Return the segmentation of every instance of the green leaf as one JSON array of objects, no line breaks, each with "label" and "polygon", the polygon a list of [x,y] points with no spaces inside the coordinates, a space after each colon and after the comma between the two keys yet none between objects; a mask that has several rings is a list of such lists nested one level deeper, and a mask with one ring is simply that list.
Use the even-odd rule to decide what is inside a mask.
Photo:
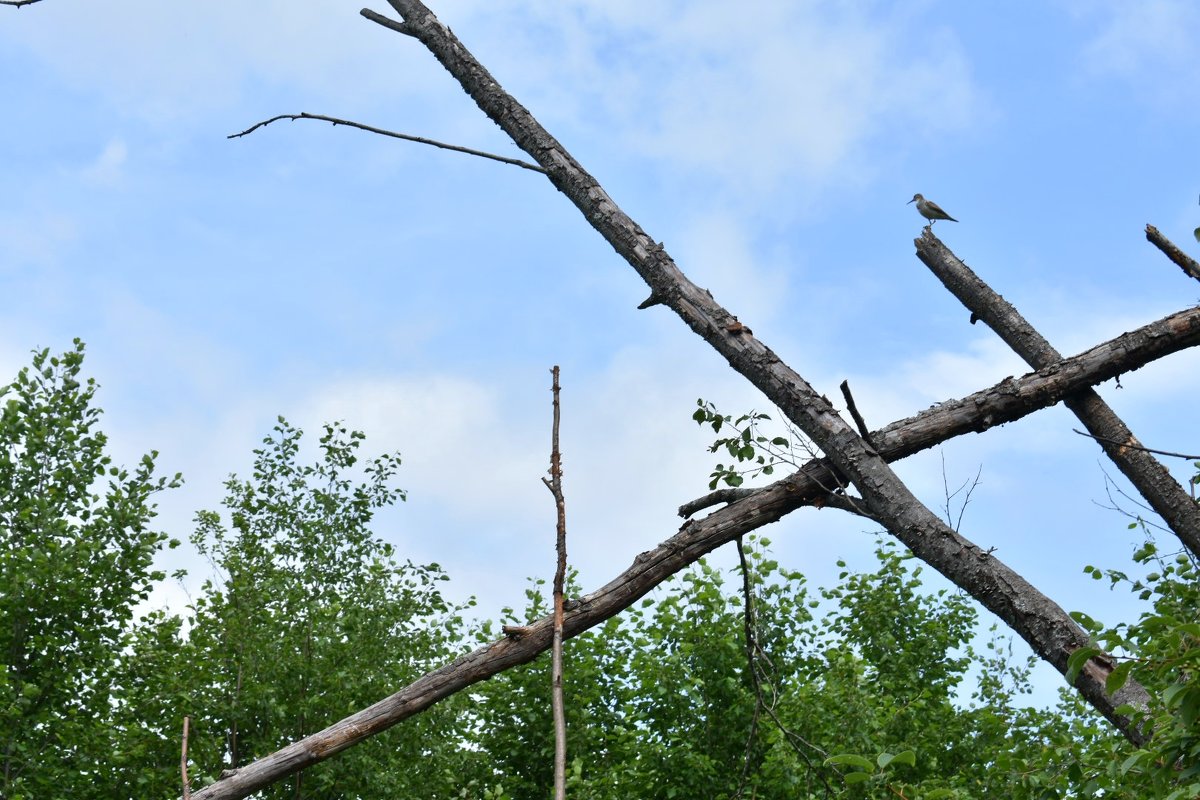
[{"label": "green leaf", "polygon": [[1126,661],[1117,665],[1108,676],[1106,679],[1106,692],[1112,694],[1118,691],[1125,685],[1127,681],[1134,662],[1130,661]]},{"label": "green leaf", "polygon": [[1121,775],[1125,775],[1149,755],[1145,750],[1138,750],[1124,760],[1120,766],[1120,771]]},{"label": "green leaf", "polygon": [[833,765],[841,765],[852,766],[870,772],[874,772],[874,766],[871,761],[860,755],[848,753],[844,754],[838,754],[830,757],[825,760],[824,764],[828,766]]},{"label": "green leaf", "polygon": [[1200,640],[1200,623],[1185,623],[1178,626],[1176,630],[1189,635]]},{"label": "green leaf", "polygon": [[1188,684],[1174,683],[1165,690],[1162,695],[1164,704],[1169,708],[1172,708],[1179,703],[1180,695],[1188,689]]},{"label": "green leaf", "polygon": [[1195,722],[1200,712],[1200,687],[1195,686],[1191,686],[1186,692],[1181,703],[1179,712],[1181,722],[1185,727],[1190,728]]},{"label": "green leaf", "polygon": [[1068,658],[1067,667],[1066,678],[1069,683],[1074,683],[1083,667],[1091,658],[1103,652],[1098,648],[1094,647],[1081,647],[1072,653]]},{"label": "green leaf", "polygon": [[843,780],[847,785],[851,785],[861,783],[870,780],[871,776],[869,773],[863,772],[850,772],[843,775]]}]

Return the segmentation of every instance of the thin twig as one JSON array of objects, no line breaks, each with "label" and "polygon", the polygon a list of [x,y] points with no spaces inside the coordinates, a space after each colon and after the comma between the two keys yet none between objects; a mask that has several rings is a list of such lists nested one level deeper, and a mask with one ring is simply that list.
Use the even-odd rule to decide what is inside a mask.
[{"label": "thin twig", "polygon": [[1083,436],[1120,447],[1124,447],[1160,455],[1188,460],[1200,460],[1200,455],[1192,455],[1149,448],[1139,445],[1122,442],[1113,439],[1092,434],[1072,428],[1073,432]]},{"label": "thin twig", "polygon": [[416,136],[400,133],[330,116],[303,112],[297,114],[283,114],[261,121],[238,133],[227,135],[228,140],[246,136],[258,129],[277,121],[286,119],[292,121],[303,119],[329,122],[336,126],[341,125],[388,137],[395,138],[471,155],[508,164],[544,174],[546,169],[529,162]]},{"label": "thin twig", "polygon": [[736,542],[743,582],[745,646],[749,673],[755,697],[755,705],[746,741],[742,770],[734,797],[739,799],[742,795],[749,775],[753,745],[757,737],[759,717],[764,706],[755,658],[756,643],[754,610],[752,586],[742,536],[738,536]]},{"label": "thin twig", "polygon": [[1121,489],[1104,468],[1102,462],[1100,466],[1104,478],[1106,495],[1110,505],[1105,505],[1093,500],[1093,504],[1106,510],[1116,512],[1149,528],[1153,528],[1167,534],[1173,533],[1170,528],[1155,522],[1141,513],[1134,513],[1124,508],[1113,495],[1114,491],[1123,498],[1134,506],[1139,507],[1150,514],[1155,514],[1153,509]]},{"label": "thin twig", "polygon": [[855,422],[858,430],[865,442],[874,450],[875,445],[871,438],[869,429],[866,424],[864,419],[858,410],[852,394],[847,380],[843,380],[840,386],[843,396],[847,403],[847,407]]},{"label": "thin twig", "polygon": [[188,758],[187,754],[188,750],[188,743],[190,720],[190,716],[185,715],[183,724],[181,756],[182,800],[190,800],[191,796],[191,790],[187,767]]},{"label": "thin twig", "polygon": [[[977,469],[977,473],[973,480],[969,481],[964,480],[957,489],[951,492],[948,487],[948,478],[946,470],[945,455],[944,450],[939,450],[941,457],[942,474],[943,480],[945,503],[944,509],[947,522],[956,532],[961,532],[961,523],[967,507],[975,490],[979,486],[982,466]],[[953,519],[953,514],[951,508],[951,501],[966,488],[966,493],[959,510],[957,520]]]},{"label": "thin twig", "polygon": [[1196,280],[1200,280],[1200,263],[1188,256],[1163,235],[1158,229],[1151,225],[1146,225],[1146,238],[1187,274]]},{"label": "thin twig", "polygon": [[557,563],[553,587],[552,703],[555,742],[554,765],[554,800],[565,800],[566,760],[566,725],[563,698],[563,679],[562,650],[564,615],[563,600],[566,569],[566,538],[565,501],[562,489],[561,453],[559,448],[560,404],[559,366],[552,367],[553,416],[550,479],[542,479],[554,496],[557,515],[556,543]]},{"label": "thin twig", "polygon": [[42,0],[0,0],[0,5],[3,5],[15,7],[19,7],[39,2]]},{"label": "thin twig", "polygon": [[809,776],[816,775],[828,797],[832,790],[824,776],[815,766],[804,748],[808,748],[827,758],[827,753],[786,727],[775,712],[778,696],[774,686],[770,685],[773,701],[768,704],[764,699],[762,689],[762,678],[759,674],[759,659],[770,661],[758,640],[756,611],[754,604],[751,577],[742,537],[735,539],[743,581],[744,611],[744,624],[748,665],[756,704],[747,741],[743,767],[735,797],[741,797],[747,780],[753,743],[757,733],[757,725],[760,713],[768,715],[793,749],[807,764]]}]

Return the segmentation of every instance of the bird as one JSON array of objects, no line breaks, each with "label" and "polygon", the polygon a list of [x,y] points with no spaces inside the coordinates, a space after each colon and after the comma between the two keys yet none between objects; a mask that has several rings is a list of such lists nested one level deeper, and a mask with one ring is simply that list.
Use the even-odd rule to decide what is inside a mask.
[{"label": "bird", "polygon": [[922,194],[918,193],[908,203],[916,202],[916,206],[919,213],[928,220],[930,220],[929,227],[937,220],[958,221],[942,209],[942,208],[932,201],[925,199]]}]

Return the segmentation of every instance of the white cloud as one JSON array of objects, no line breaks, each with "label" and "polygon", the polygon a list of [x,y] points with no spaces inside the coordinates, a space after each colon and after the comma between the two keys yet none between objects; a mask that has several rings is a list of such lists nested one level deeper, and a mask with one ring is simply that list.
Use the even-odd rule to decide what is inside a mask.
[{"label": "white cloud", "polygon": [[112,185],[120,181],[124,173],[124,166],[129,152],[124,142],[120,140],[112,140],[107,144],[102,152],[95,161],[83,169],[81,175],[84,180],[90,183],[105,185]]},{"label": "white cloud", "polygon": [[620,150],[666,162],[707,181],[718,177],[729,192],[745,198],[771,193],[810,202],[835,179],[845,182],[869,173],[876,165],[867,163],[867,143],[897,127],[909,129],[915,139],[965,127],[977,108],[969,67],[961,45],[949,32],[922,33],[934,47],[913,56],[908,19],[873,6],[800,4],[764,1],[741,5],[735,12],[718,3],[566,3],[521,5],[519,15],[510,3],[474,4],[472,33],[503,32],[505,49],[492,40],[485,48],[494,52],[499,80],[513,74],[519,96],[550,124],[560,120],[615,133]]},{"label": "white cloud", "polygon": [[[1100,29],[1082,51],[1088,69],[1101,76],[1116,74],[1139,83],[1139,90],[1173,104],[1179,104],[1198,97],[1194,76],[1200,68],[1200,54],[1195,45],[1200,36],[1200,7],[1188,0],[1111,0],[1105,3],[1086,3],[1076,7],[1083,16],[1102,18]],[[1152,84],[1142,84],[1141,79],[1149,75],[1155,80]]]},{"label": "white cloud", "polygon": [[1008,376],[1019,376],[1030,370],[1004,343],[989,334],[989,338],[971,339],[959,350],[933,350],[916,358],[900,362],[887,372],[848,378],[863,415],[876,426],[909,416],[931,405],[969,394],[998,382]]},{"label": "white cloud", "polygon": [[1101,4],[1089,3],[1092,12],[1107,17],[1101,31],[1090,42],[1086,51],[1094,68],[1101,71],[1132,73],[1141,70],[1148,62],[1165,61],[1189,61],[1195,59],[1195,37],[1192,33],[1200,22],[1200,13],[1194,3],[1178,0],[1120,0]]},{"label": "white cloud", "polygon": [[512,506],[514,500],[529,500],[528,488],[545,469],[545,460],[530,447],[529,412],[517,415],[506,409],[499,391],[467,377],[445,374],[425,374],[404,376],[353,378],[318,387],[298,413],[310,430],[325,421],[344,420],[352,427],[367,431],[372,450],[400,450],[404,456],[406,482],[415,493],[435,500],[469,519],[488,515],[498,504]]},{"label": "white cloud", "polygon": [[[0,36],[6,47],[26,47],[70,82],[91,92],[99,91],[129,112],[165,122],[204,115],[237,101],[244,94],[270,85],[277,91],[293,88],[312,101],[345,100],[344,109],[357,107],[363,98],[390,95],[395,89],[422,89],[437,63],[411,41],[362,19],[355,10],[333,0],[313,0],[299,5],[276,0],[250,4],[228,0],[179,6],[146,0],[104,4],[48,4],[36,14],[10,15]],[[265,114],[302,109],[263,109]],[[414,61],[426,63],[427,71]]]},{"label": "white cloud", "polygon": [[743,221],[734,215],[709,212],[688,221],[680,233],[682,239],[676,255],[680,263],[686,264],[689,277],[698,284],[710,290],[721,303],[748,322],[764,323],[784,311],[788,296],[789,274],[795,268],[768,259],[755,245]]},{"label": "white cloud", "polygon": [[[900,127],[918,140],[967,126],[978,106],[965,52],[952,33],[920,23],[928,46],[912,54],[913,19],[870,4],[834,6],[760,0],[731,13],[722,3],[603,3],[578,1],[561,3],[463,2],[438,11],[489,68],[552,129],[570,140],[572,131],[603,129],[616,154],[656,160],[706,184],[719,183],[714,196],[748,203],[766,193],[779,196],[778,213],[815,201],[830,183],[858,182],[880,167],[869,157],[870,143]],[[177,7],[147,0],[51,7],[0,33],[4,46],[25,46],[70,82],[160,126],[241,106],[250,95],[304,107],[264,106],[254,114],[307,111],[362,117],[366,122],[493,146],[497,135],[423,46],[374,25],[333,0],[293,4],[277,0],[249,4],[229,0]],[[254,121],[240,118],[221,128]]]}]

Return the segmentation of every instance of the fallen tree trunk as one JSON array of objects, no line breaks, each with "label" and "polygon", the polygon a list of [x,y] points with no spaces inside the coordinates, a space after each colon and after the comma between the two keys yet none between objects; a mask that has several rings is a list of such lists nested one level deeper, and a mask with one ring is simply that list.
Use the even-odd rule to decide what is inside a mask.
[{"label": "fallen tree trunk", "polygon": [[[1017,379],[1011,378],[964,398],[943,403],[871,433],[881,455],[890,460],[902,458],[968,432],[983,431],[1052,405],[1081,388],[1136,369],[1160,357],[1200,343],[1200,307],[1172,315],[1040,371]],[[497,640],[421,678],[395,694],[320,731],[260,759],[193,794],[193,800],[231,800],[244,797],[296,771],[319,762],[422,711],[446,697],[509,668],[532,660],[551,646],[554,622],[549,616],[529,626],[523,637]],[[813,460],[796,473],[763,488],[748,491],[735,502],[700,520],[691,521],[653,550],[640,554],[631,566],[600,589],[569,603],[564,619],[564,638],[571,638],[624,610],[666,579],[722,545],[825,497],[836,480],[827,461]]]},{"label": "fallen tree trunk", "polygon": [[[1070,653],[1087,644],[1087,637],[1059,607],[990,554],[954,532],[917,501],[886,465],[888,461],[969,430],[982,430],[1057,401],[1067,393],[1137,367],[1126,358],[1130,348],[1165,352],[1194,344],[1200,335],[1200,315],[1184,311],[1124,339],[1089,368],[1070,358],[1026,379],[1008,380],[965,401],[940,406],[872,436],[876,448],[869,447],[804,379],[753,337],[749,329],[681,273],[670,257],[613,202],[604,190],[516,100],[507,94],[458,41],[418,0],[388,0],[405,19],[397,23],[364,9],[366,17],[423,42],[487,114],[545,170],[552,183],[571,199],[592,226],[634,267],[652,289],[649,302],[667,305],[780,408],[828,455],[787,479],[750,494],[700,520],[690,521],[656,549],[640,555],[631,567],[607,585],[571,604],[563,623],[565,636],[571,637],[623,610],[666,578],[722,544],[821,497],[845,475],[859,488],[865,508],[913,551],[1003,619],[1043,657],[1064,673]],[[323,730],[240,769],[194,795],[199,800],[243,797],[282,777],[324,759],[474,683],[532,659],[551,645],[552,623],[548,617],[524,629],[520,636],[491,643],[425,676],[398,693]],[[1113,697],[1103,691],[1108,668],[1101,656],[1086,663],[1075,683],[1083,695],[1136,744],[1143,740],[1142,733],[1115,709],[1123,703],[1145,707],[1146,692],[1132,682]]]},{"label": "fallen tree trunk", "polygon": [[[1088,388],[1064,399],[1064,404],[1076,415],[1107,455],[1192,554],[1200,558],[1200,506],[1159,461],[1143,449],[1134,434],[1095,390]],[[1019,313],[1016,309],[973,272],[928,229],[916,242],[917,255],[952,294],[977,318],[989,326],[1020,356],[1035,370],[1061,360],[1061,355]]]},{"label": "fallen tree trunk", "polygon": [[[1070,654],[1088,643],[1088,637],[1063,609],[991,554],[953,530],[913,495],[880,455],[841,418],[831,404],[799,374],[753,336],[749,328],[683,274],[661,244],[656,244],[609,196],[605,190],[517,100],[508,94],[457,38],[420,0],[387,0],[404,19],[399,24],[364,10],[366,16],[421,42],[460,84],[477,105],[545,171],[549,180],[573,202],[591,226],[635,269],[651,288],[651,297],[642,307],[657,303],[667,306],[757,388],[824,452],[836,470],[858,488],[865,511],[905,544],[913,553],[1002,619],[1042,657],[1065,675]],[[1126,701],[1108,696],[1104,684],[1106,657],[1098,656],[1077,677],[1074,683],[1084,697],[1132,741],[1141,744],[1143,734],[1115,709]]]}]

